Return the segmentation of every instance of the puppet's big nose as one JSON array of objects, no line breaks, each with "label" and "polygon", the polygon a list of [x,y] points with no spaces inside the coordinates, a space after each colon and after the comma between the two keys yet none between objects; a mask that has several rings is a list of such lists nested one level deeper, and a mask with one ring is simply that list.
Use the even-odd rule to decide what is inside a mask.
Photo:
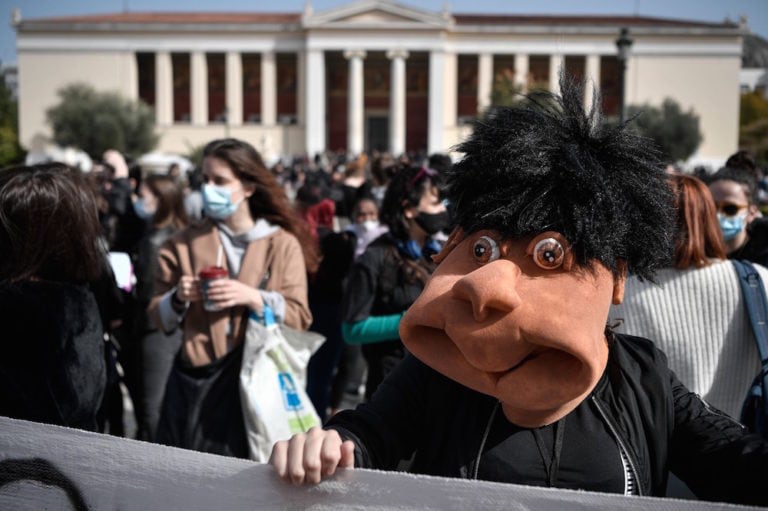
[{"label": "puppet's big nose", "polygon": [[515,309],[521,302],[520,298],[516,291],[517,281],[521,272],[518,266],[513,262],[502,259],[485,265],[461,278],[453,285],[452,292],[453,297],[471,303],[474,317],[476,321],[483,321],[493,312],[507,313]]}]

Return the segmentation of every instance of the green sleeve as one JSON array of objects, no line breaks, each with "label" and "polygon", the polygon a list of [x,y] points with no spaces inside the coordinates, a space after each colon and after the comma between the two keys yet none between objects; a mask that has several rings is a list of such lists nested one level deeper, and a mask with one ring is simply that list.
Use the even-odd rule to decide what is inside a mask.
[{"label": "green sleeve", "polygon": [[342,322],[342,333],[345,340],[348,344],[367,344],[390,340],[395,340],[399,339],[398,327],[403,314],[399,313],[383,316],[370,316],[364,320],[352,323]]}]

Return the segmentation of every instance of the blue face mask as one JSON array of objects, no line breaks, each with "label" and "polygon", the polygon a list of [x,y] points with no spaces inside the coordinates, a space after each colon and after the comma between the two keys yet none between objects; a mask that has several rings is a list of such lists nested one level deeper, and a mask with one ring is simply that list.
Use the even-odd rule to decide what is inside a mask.
[{"label": "blue face mask", "polygon": [[242,200],[232,204],[231,195],[232,191],[229,188],[207,184],[202,186],[203,210],[208,217],[218,220],[225,220],[234,214]]},{"label": "blue face mask", "polygon": [[138,217],[144,220],[148,220],[152,218],[154,214],[154,210],[148,209],[147,205],[145,200],[140,198],[134,204],[134,211]]},{"label": "blue face mask", "polygon": [[729,217],[718,213],[718,219],[723,237],[724,241],[730,241],[740,234],[744,228],[745,222],[745,216],[739,216]]}]

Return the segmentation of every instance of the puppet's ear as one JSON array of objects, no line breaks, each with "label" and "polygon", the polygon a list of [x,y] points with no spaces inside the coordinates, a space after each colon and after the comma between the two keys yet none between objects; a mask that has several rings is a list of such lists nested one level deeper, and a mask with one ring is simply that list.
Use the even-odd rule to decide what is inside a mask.
[{"label": "puppet's ear", "polygon": [[456,227],[451,233],[448,238],[446,242],[439,253],[432,256],[432,260],[437,264],[440,264],[455,247],[464,240],[464,235],[463,231],[460,227]]},{"label": "puppet's ear", "polygon": [[623,301],[627,272],[626,260],[620,258],[617,262],[618,276],[614,277],[614,283],[612,303],[619,306]]}]

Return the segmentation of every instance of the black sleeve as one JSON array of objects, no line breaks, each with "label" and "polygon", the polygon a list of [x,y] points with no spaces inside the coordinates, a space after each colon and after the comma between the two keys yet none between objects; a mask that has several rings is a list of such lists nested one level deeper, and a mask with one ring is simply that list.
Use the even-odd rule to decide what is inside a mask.
[{"label": "black sleeve", "polygon": [[[411,355],[408,355],[381,384],[368,403],[361,404],[354,410],[343,411],[331,418],[324,427],[337,430],[343,439],[352,441],[356,444],[355,453],[355,467],[395,470],[400,461],[410,459],[420,441],[421,436],[425,430],[425,419],[431,412],[426,406],[429,402],[428,396],[435,392],[434,386],[436,373]],[[435,398],[439,400],[439,394]]]},{"label": "black sleeve", "polygon": [[375,301],[377,291],[378,279],[382,259],[380,250],[369,248],[355,261],[350,269],[344,289],[344,293],[341,306],[341,320],[350,323],[361,321],[369,317]]},{"label": "black sleeve", "polygon": [[744,427],[731,417],[707,404],[696,394],[691,392],[672,374],[671,378],[675,410],[675,428],[670,449],[669,469],[687,484],[698,497],[707,500],[745,504],[768,505],[768,445],[761,437],[748,433]]},{"label": "black sleeve", "polygon": [[101,260],[101,271],[98,279],[90,283],[89,286],[96,300],[102,324],[105,331],[109,330],[111,322],[123,318],[124,297],[117,285],[113,271],[106,256]]},{"label": "black sleeve", "polygon": [[154,282],[157,272],[158,262],[157,262],[159,247],[152,238],[152,235],[147,235],[139,243],[137,253],[135,268],[135,273],[137,280],[136,291],[138,301],[142,307],[146,307],[154,295]]}]

